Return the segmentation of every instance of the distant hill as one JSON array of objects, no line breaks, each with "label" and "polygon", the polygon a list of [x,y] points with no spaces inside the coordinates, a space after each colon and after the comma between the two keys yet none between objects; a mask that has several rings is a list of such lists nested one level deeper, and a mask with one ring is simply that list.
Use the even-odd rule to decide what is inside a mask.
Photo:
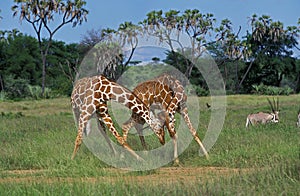
[{"label": "distant hill", "polygon": [[[164,60],[166,57],[166,55],[167,49],[165,48],[153,46],[143,46],[141,47],[137,47],[131,60],[132,61],[137,61],[148,62],[152,61],[152,58],[156,57],[160,59],[160,61]],[[127,55],[126,53],[127,57],[129,55],[129,51]]]}]

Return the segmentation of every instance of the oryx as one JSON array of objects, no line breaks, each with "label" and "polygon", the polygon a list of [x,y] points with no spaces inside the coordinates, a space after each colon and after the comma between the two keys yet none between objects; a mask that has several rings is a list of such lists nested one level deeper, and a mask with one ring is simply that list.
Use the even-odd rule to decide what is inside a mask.
[{"label": "oryx", "polygon": [[246,127],[250,126],[248,125],[250,124],[254,125],[258,123],[265,124],[270,122],[277,123],[279,122],[279,101],[277,97],[277,103],[273,97],[273,103],[267,98],[268,101],[272,110],[272,112],[270,113],[260,112],[253,114],[249,114],[247,117],[246,123]]}]

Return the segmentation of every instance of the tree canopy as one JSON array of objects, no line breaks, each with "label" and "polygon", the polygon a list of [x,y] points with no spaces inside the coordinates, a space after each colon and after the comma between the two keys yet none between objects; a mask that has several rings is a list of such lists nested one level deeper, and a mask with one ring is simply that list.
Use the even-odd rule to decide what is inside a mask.
[{"label": "tree canopy", "polygon": [[[46,78],[46,63],[48,52],[52,42],[53,37],[57,31],[67,24],[71,22],[74,28],[78,24],[82,24],[82,22],[87,20],[86,15],[87,17],[88,11],[83,7],[86,5],[86,1],[78,0],[71,1],[55,0],[30,0],[26,1],[20,0],[13,0],[16,4],[12,6],[13,16],[19,15],[19,19],[22,21],[24,20],[30,24],[31,24],[37,36],[42,62],[42,94],[44,93]],[[61,21],[57,23],[54,27],[52,25],[59,15],[61,17]],[[48,42],[42,42],[42,39],[47,37]],[[44,31],[48,32],[48,36],[43,36]]]}]

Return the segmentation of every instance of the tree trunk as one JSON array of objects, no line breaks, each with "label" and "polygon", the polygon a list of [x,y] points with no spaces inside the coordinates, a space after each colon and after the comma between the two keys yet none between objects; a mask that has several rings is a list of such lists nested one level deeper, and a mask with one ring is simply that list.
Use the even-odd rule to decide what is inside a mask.
[{"label": "tree trunk", "polygon": [[42,92],[41,96],[43,97],[44,96],[45,88],[46,74],[46,55],[44,54],[42,54],[42,90],[41,94]]},{"label": "tree trunk", "polygon": [[248,67],[247,71],[246,72],[240,82],[238,86],[238,90],[237,88],[238,92],[239,92],[241,86],[249,72],[252,66],[254,61],[252,61]]},{"label": "tree trunk", "polygon": [[[191,76],[192,70],[194,66],[193,67],[193,63],[188,63],[191,65],[188,65],[187,72],[186,70],[185,76],[189,79]],[[187,60],[187,62],[188,62],[188,61]]]},{"label": "tree trunk", "polygon": [[235,62],[235,89],[236,93],[240,93],[239,90],[238,75],[238,64],[239,63]]},{"label": "tree trunk", "polygon": [[3,80],[1,74],[0,75],[0,91],[4,90]]}]

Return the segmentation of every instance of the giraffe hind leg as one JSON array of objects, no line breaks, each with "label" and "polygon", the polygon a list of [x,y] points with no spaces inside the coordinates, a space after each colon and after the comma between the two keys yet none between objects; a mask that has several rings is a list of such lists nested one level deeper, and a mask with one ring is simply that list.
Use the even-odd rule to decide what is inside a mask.
[{"label": "giraffe hind leg", "polygon": [[82,143],[83,131],[85,128],[89,119],[90,119],[90,115],[89,115],[85,113],[82,113],[80,114],[79,123],[77,136],[75,142],[74,149],[72,157],[72,161],[74,159],[77,152],[78,151],[81,144]]}]

